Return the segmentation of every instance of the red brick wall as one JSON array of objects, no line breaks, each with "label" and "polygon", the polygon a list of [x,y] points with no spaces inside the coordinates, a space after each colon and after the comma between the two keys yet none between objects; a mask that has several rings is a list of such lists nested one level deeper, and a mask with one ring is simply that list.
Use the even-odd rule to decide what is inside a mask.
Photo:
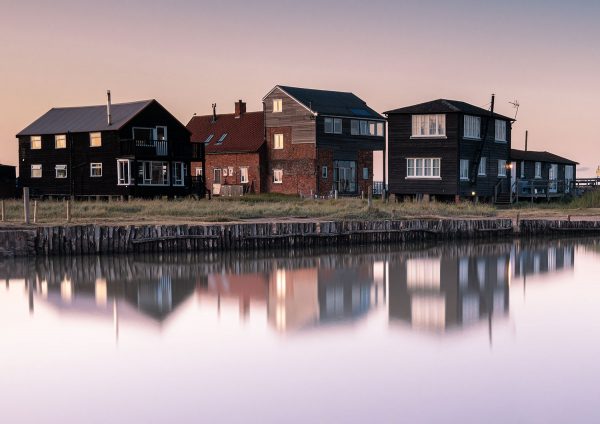
[{"label": "red brick wall", "polygon": [[[318,174],[318,195],[322,196],[327,195],[333,190],[333,150],[320,148],[318,151],[318,164],[317,168]],[[322,178],[322,167],[327,165],[327,178],[325,179]]]},{"label": "red brick wall", "polygon": [[[221,169],[233,167],[234,171],[234,176],[221,176],[221,184],[240,184],[241,172],[240,167],[248,167],[248,184],[251,188],[251,192],[257,193],[261,192],[261,184],[265,184],[262,180],[263,176],[261,172],[260,153],[240,153],[238,154],[206,154],[206,169],[204,174],[206,179],[206,185],[209,190],[212,190],[212,185],[214,182],[214,169]],[[196,175],[196,168],[203,165],[198,162],[192,162],[192,168],[191,175]]]},{"label": "red brick wall", "polygon": [[[373,181],[373,152],[362,150],[358,152],[357,177],[358,177],[358,190],[359,196],[362,190],[366,196],[368,192],[368,188],[372,187]],[[368,176],[368,180],[363,180],[363,168],[367,167],[369,171]]]},{"label": "red brick wall", "polygon": [[[267,191],[272,193],[295,194],[300,194],[307,196],[316,192],[316,180],[317,176],[316,163],[316,145],[312,143],[292,144],[292,131],[291,127],[273,127],[267,129],[267,161],[268,165],[267,180]],[[273,169],[283,169],[283,175],[282,184],[277,184],[273,183]],[[274,134],[283,134],[283,149],[274,149]]]}]

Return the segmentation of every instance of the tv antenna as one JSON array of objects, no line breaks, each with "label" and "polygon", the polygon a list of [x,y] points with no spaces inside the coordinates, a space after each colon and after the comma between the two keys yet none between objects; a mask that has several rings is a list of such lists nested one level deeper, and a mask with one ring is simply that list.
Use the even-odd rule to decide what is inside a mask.
[{"label": "tv antenna", "polygon": [[520,104],[517,99],[512,102],[508,102],[516,109],[514,119],[516,120]]}]

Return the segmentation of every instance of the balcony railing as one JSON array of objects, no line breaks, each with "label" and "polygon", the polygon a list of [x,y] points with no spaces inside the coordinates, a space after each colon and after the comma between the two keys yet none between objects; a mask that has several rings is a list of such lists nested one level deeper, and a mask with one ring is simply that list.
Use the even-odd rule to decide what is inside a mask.
[{"label": "balcony railing", "polygon": [[149,140],[129,139],[121,141],[121,154],[124,155],[139,157],[176,158],[185,158],[191,160],[201,160],[204,153],[204,145],[201,143],[195,143],[178,141],[164,140]]},{"label": "balcony railing", "polygon": [[575,194],[575,180],[562,180],[554,179],[550,180],[546,179],[516,179],[512,186],[512,195],[517,201],[521,198],[526,198],[530,199],[539,198],[548,198],[561,197]]}]

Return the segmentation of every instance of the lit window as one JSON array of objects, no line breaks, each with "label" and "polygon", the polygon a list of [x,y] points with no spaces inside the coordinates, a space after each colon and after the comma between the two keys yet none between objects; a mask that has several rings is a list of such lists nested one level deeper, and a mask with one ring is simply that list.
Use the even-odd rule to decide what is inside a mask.
[{"label": "lit window", "polygon": [[469,178],[469,160],[467,159],[461,159],[460,162],[460,179],[463,180],[468,180]]},{"label": "lit window", "polygon": [[465,115],[464,118],[464,137],[469,138],[480,139],[481,135],[480,134],[480,128],[481,118],[473,116]]},{"label": "lit window", "polygon": [[225,139],[226,138],[228,134],[226,133],[224,133],[218,140],[216,143],[216,145],[218,145],[222,144]]},{"label": "lit window", "polygon": [[535,178],[541,178],[542,174],[541,168],[541,162],[535,162]]},{"label": "lit window", "polygon": [[240,167],[240,183],[247,183],[249,182],[248,171],[248,167]]},{"label": "lit window", "polygon": [[283,134],[274,134],[274,149],[283,149],[284,145],[284,141]]},{"label": "lit window", "polygon": [[283,174],[283,170],[279,169],[275,169],[274,171],[273,169],[273,182],[276,184],[281,184],[282,182]]},{"label": "lit window", "polygon": [[66,148],[66,135],[55,135],[55,149],[62,149]]},{"label": "lit window", "polygon": [[31,167],[31,178],[41,178],[42,176],[42,165],[40,164],[32,164]]},{"label": "lit window", "polygon": [[274,99],[273,102],[273,112],[276,113],[282,112],[282,99]]},{"label": "lit window", "polygon": [[439,114],[435,115],[412,115],[412,137],[443,137],[446,135],[445,130],[445,114]]},{"label": "lit window", "polygon": [[498,160],[498,176],[501,177],[506,177],[506,160]]},{"label": "lit window", "polygon": [[407,178],[440,178],[440,158],[407,158]]},{"label": "lit window", "polygon": [[328,167],[326,166],[322,166],[322,179],[327,179],[328,177]]},{"label": "lit window", "polygon": [[94,133],[90,133],[90,147],[100,147],[102,146],[102,142],[101,133],[99,132],[92,132]]},{"label": "lit window", "polygon": [[500,120],[496,120],[495,123],[495,140],[503,142],[507,141],[506,134],[506,121]]},{"label": "lit window", "polygon": [[487,172],[487,158],[485,157],[481,157],[479,165],[478,174],[480,176],[486,176]]},{"label": "lit window", "polygon": [[118,159],[117,161],[118,181],[118,185],[130,185],[131,183],[130,161],[126,159]]},{"label": "lit window", "polygon": [[102,177],[102,171],[103,171],[102,167],[102,163],[90,163],[90,177]]},{"label": "lit window", "polygon": [[377,125],[377,136],[384,137],[385,135],[385,130],[384,123],[382,122],[378,122]]},{"label": "lit window", "polygon": [[196,167],[195,170],[195,175],[198,176],[203,176],[203,168],[201,167]]},{"label": "lit window", "polygon": [[42,143],[41,136],[31,136],[30,140],[31,144],[31,149],[33,150],[37,150],[42,148]]},{"label": "lit window", "polygon": [[67,165],[55,165],[55,178],[60,179],[68,178],[67,177]]},{"label": "lit window", "polygon": [[210,142],[214,136],[214,134],[210,134],[206,139],[204,142],[206,144],[210,143]]}]

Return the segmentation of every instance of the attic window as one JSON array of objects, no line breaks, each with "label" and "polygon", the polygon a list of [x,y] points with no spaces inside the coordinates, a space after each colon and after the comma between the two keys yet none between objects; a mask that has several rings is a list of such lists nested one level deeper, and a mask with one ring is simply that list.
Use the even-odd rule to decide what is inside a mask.
[{"label": "attic window", "polygon": [[216,144],[218,145],[222,144],[225,139],[226,138],[228,134],[226,133],[224,133],[219,139]]},{"label": "attic window", "polygon": [[207,138],[204,143],[207,144],[211,141],[214,136],[214,134],[210,134]]}]

